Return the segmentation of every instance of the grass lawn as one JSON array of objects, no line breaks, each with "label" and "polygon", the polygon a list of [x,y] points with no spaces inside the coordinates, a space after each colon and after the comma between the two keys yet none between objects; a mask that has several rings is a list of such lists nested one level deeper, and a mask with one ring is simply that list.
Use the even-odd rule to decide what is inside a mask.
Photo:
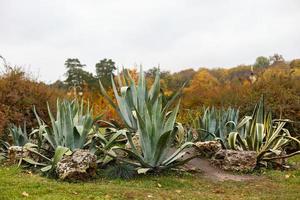
[{"label": "grass lawn", "polygon": [[[72,183],[62,182],[40,176],[35,174],[31,174],[16,167],[6,167],[2,166],[0,169],[0,200],[25,199],[82,199],[156,199],[245,199],[300,199],[300,169],[282,172],[271,170],[267,171],[256,180],[245,182],[235,182],[231,181],[219,182],[209,180],[197,174],[186,174],[176,175],[174,172],[158,176],[145,176],[130,180],[116,180],[98,179],[84,183]],[[300,166],[300,155],[290,160],[298,167]]]}]

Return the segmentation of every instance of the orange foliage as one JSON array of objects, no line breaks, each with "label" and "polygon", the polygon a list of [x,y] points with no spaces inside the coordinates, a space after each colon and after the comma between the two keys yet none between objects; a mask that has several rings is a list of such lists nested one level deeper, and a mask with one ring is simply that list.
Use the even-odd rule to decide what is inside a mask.
[{"label": "orange foliage", "polygon": [[35,117],[33,111],[33,106],[35,106],[40,115],[44,119],[48,119],[48,115],[46,103],[48,102],[51,108],[54,109],[55,107],[57,97],[63,97],[63,92],[57,89],[52,88],[43,83],[40,83],[32,79],[25,74],[21,69],[15,68],[16,69],[11,69],[6,72],[0,78],[0,137],[2,136],[9,123],[14,123],[22,125],[25,121],[28,128],[33,127],[36,123]]}]

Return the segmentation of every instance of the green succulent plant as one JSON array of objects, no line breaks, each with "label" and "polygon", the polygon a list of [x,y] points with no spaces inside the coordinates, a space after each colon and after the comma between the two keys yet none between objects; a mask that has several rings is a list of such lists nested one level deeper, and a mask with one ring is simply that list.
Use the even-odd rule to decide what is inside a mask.
[{"label": "green succulent plant", "polygon": [[48,111],[51,122],[51,126],[45,124],[45,123],[38,115],[36,111],[35,112],[36,117],[40,128],[39,133],[49,142],[51,146],[55,149],[59,146],[68,148],[71,150],[78,149],[82,149],[85,145],[88,139],[88,135],[93,131],[93,127],[94,121],[92,113],[92,109],[89,108],[89,106],[85,107],[82,101],[80,104],[77,100],[71,101],[64,100],[64,101],[57,100],[57,113],[55,119],[48,105]]},{"label": "green succulent plant", "polygon": [[[228,144],[230,149],[241,150],[249,150],[257,152],[257,161],[258,163],[266,165],[267,161],[281,158],[286,146],[292,142],[296,142],[299,146],[300,144],[298,139],[290,135],[289,131],[285,128],[285,124],[292,121],[286,119],[284,120],[273,120],[271,112],[266,112],[264,104],[264,97],[261,97],[260,101],[256,106],[253,112],[252,116],[245,116],[238,124],[235,129],[229,134],[228,139]],[[289,157],[300,153],[299,151],[283,157]]]},{"label": "green succulent plant", "polygon": [[112,99],[107,93],[100,80],[100,86],[101,92],[108,101],[117,112],[122,119],[126,126],[131,132],[135,132],[138,128],[138,124],[135,109],[139,110],[142,117],[144,115],[143,108],[145,102],[148,105],[153,104],[159,96],[162,96],[162,102],[165,109],[169,109],[178,98],[180,96],[182,88],[176,92],[174,92],[168,100],[160,88],[159,77],[155,79],[155,80],[149,92],[148,90],[143,70],[141,67],[139,75],[138,83],[136,84],[134,80],[131,76],[128,70],[124,69],[122,75],[117,76],[118,86],[119,84],[119,92],[116,85],[112,75],[111,79],[114,95],[116,99],[116,104]]},{"label": "green succulent plant", "polygon": [[230,107],[226,109],[222,108],[223,109],[219,109],[207,107],[208,108],[203,108],[203,115],[195,118],[191,118],[191,126],[197,133],[197,141],[207,141],[214,140],[216,139],[221,141],[224,146],[227,146],[226,141],[228,134],[231,130],[234,130],[238,121],[239,114],[239,110],[238,109],[230,108]]},{"label": "green succulent plant", "polygon": [[106,154],[107,151],[110,155],[116,156],[116,152],[112,149],[121,142],[124,142],[124,137],[126,140],[126,129],[120,129],[120,130],[110,127],[112,128],[99,128],[93,136],[88,142],[89,148],[91,152],[96,154],[98,158],[97,163],[101,165],[101,166],[105,166],[106,165],[114,159],[113,157]]},{"label": "green succulent plant", "polygon": [[131,150],[126,149],[119,147],[115,147],[126,152],[138,161],[137,166],[141,168],[139,172],[145,172],[150,170],[157,171],[175,166],[182,163],[187,160],[180,162],[175,162],[185,154],[184,149],[194,144],[191,142],[187,142],[181,145],[182,146],[173,153],[172,152],[172,146],[177,130],[175,124],[180,102],[178,101],[174,108],[170,110],[180,93],[178,93],[169,100],[163,103],[163,96],[161,92],[159,72],[157,72],[155,80],[149,91],[146,84],[144,73],[141,68],[137,85],[127,72],[125,70],[125,80],[126,86],[122,85],[121,81],[119,81],[121,95],[119,95],[116,85],[112,78],[112,84],[117,102],[116,106],[107,94],[103,87],[101,85],[101,90],[104,95],[118,112],[124,122],[130,130],[135,131],[139,134],[141,148],[142,152],[138,152],[136,146],[133,144],[131,131],[126,133],[129,142],[131,146]]},{"label": "green succulent plant", "polygon": [[66,155],[71,155],[72,153],[69,148],[58,146],[55,150],[55,151],[54,155],[52,159],[48,159],[48,163],[43,165],[45,166],[42,169],[41,167],[41,171],[45,173],[46,173],[47,171],[48,175],[53,175],[55,174],[55,170],[58,163],[63,157],[66,153]]},{"label": "green succulent plant", "polygon": [[10,145],[9,143],[5,141],[0,139],[0,162],[5,159],[7,158],[8,149]]},{"label": "green succulent plant", "polygon": [[18,128],[16,125],[12,124],[10,125],[9,130],[9,131],[12,136],[13,141],[13,145],[18,146],[23,146],[27,143],[29,142],[28,136],[26,128],[26,124],[24,122],[24,127],[22,131],[22,129],[19,125]]}]

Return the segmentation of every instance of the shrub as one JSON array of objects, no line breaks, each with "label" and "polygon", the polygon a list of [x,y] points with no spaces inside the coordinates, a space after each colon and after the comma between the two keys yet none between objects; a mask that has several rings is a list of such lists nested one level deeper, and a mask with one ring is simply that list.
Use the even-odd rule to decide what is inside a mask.
[{"label": "shrub", "polygon": [[122,163],[118,163],[108,167],[104,172],[105,177],[109,178],[110,179],[129,179],[133,178],[136,174],[136,171],[134,167],[130,165]]},{"label": "shrub", "polygon": [[11,68],[6,71],[0,77],[0,137],[7,137],[8,133],[7,129],[10,123],[14,124],[21,125],[25,122],[29,130],[34,127],[37,123],[32,109],[34,105],[39,112],[42,118],[48,121],[47,112],[47,108],[44,106],[47,101],[52,109],[55,106],[56,98],[63,96],[63,92],[57,89],[52,88],[45,84],[37,81],[33,79],[20,68]]}]

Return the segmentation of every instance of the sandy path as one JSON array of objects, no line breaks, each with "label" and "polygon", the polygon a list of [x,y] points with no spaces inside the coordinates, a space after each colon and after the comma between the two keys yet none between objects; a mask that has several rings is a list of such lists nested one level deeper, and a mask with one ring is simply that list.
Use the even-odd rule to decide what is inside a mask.
[{"label": "sandy path", "polygon": [[[202,172],[204,177],[217,181],[224,181],[228,180],[237,181],[246,181],[256,179],[260,178],[254,175],[244,175],[236,174],[229,172],[225,171],[221,169],[211,165],[209,159],[201,158],[195,158],[184,165],[185,168]],[[187,158],[195,154],[193,149],[190,149],[186,151],[188,152],[183,158],[183,159]]]}]

